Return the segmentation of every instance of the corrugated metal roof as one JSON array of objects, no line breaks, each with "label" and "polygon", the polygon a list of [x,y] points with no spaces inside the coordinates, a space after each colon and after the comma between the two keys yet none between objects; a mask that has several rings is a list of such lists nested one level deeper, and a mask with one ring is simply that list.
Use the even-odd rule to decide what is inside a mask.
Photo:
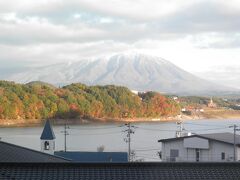
[{"label": "corrugated metal roof", "polygon": [[[215,133],[213,134],[202,134],[199,136],[205,137],[210,139],[214,139],[215,140],[224,142],[234,144],[234,134],[232,133]],[[236,133],[236,143],[237,145],[240,144],[240,135],[237,135]]]},{"label": "corrugated metal roof", "polygon": [[187,179],[192,180],[198,179],[201,180],[205,179],[209,180],[216,179],[239,179],[240,175],[240,163],[116,163],[103,163],[99,164],[89,163],[82,164],[74,163],[43,163],[39,164],[39,163],[22,164],[16,163],[12,164],[0,163],[0,177],[3,179],[11,179],[38,180],[42,179],[61,180],[71,179],[72,180],[80,180],[84,179],[93,180],[134,180],[132,179],[141,180],[156,180],[160,179],[165,180],[181,179],[183,180]]},{"label": "corrugated metal roof", "polygon": [[44,127],[43,131],[40,138],[42,140],[51,140],[55,139],[55,135],[52,129],[52,127],[49,121],[50,120],[47,120]]},{"label": "corrugated metal roof", "polygon": [[126,152],[73,152],[69,151],[67,152],[57,151],[59,152],[54,152],[55,155],[69,159],[70,159],[74,162],[128,162],[128,153]]},{"label": "corrugated metal roof", "polygon": [[0,141],[0,162],[68,162],[69,160],[63,158],[48,154],[38,151],[30,149],[12,144],[6,142]]},{"label": "corrugated metal roof", "polygon": [[[204,138],[206,139],[218,141],[230,144],[234,144],[234,134],[232,133],[213,133],[209,134],[199,134],[188,136],[180,137],[178,138],[174,138],[162,139],[157,142],[165,142],[178,140],[186,138],[197,137]],[[240,145],[240,135],[237,135],[236,133],[236,145]]]}]

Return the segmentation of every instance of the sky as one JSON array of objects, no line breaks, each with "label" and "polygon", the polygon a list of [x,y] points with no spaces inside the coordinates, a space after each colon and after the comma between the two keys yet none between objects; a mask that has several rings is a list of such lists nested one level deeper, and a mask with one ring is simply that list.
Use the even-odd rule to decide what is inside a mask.
[{"label": "sky", "polygon": [[76,61],[84,58],[115,54],[127,51],[131,51],[154,55],[161,57],[170,61],[190,72],[199,73],[210,71],[217,68],[240,67],[240,0],[234,0],[122,0],[44,0],[38,1],[34,0],[8,1],[0,0],[0,65],[2,69],[9,69],[29,65],[45,65],[68,61]]}]

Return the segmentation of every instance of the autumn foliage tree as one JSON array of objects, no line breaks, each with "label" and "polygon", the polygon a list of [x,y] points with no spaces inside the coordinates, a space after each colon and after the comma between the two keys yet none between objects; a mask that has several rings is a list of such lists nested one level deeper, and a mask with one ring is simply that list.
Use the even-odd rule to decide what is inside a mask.
[{"label": "autumn foliage tree", "polygon": [[178,104],[170,99],[156,92],[148,92],[137,95],[132,93],[130,90],[125,87],[111,85],[103,86],[87,86],[83,84],[77,83],[65,86],[61,88],[57,88],[49,84],[37,82],[26,84],[17,84],[13,82],[4,81],[0,81],[0,119],[34,119],[57,118],[79,118],[83,117],[98,118],[126,118],[149,117],[157,117],[177,115],[179,113],[180,109]]}]

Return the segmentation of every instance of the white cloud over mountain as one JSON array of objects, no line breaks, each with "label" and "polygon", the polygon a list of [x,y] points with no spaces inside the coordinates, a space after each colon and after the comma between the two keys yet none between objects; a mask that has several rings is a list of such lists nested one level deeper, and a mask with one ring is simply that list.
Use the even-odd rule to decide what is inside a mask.
[{"label": "white cloud over mountain", "polygon": [[160,56],[171,60],[178,65],[190,71],[197,71],[218,63],[225,64],[238,62],[240,58],[240,35],[239,31],[240,27],[240,2],[237,0],[194,0],[140,0],[136,1],[122,0],[111,0],[107,1],[101,0],[45,0],[41,1],[29,0],[23,0],[17,3],[12,0],[7,1],[0,1],[0,64],[20,62],[27,62],[31,66],[35,64],[52,64],[60,62],[72,61],[76,61],[82,58],[94,57],[133,50],[144,53]]}]

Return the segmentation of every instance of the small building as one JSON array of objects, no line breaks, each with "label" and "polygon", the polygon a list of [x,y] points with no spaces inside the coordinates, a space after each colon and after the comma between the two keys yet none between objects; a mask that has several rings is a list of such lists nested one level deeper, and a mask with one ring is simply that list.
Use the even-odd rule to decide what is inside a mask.
[{"label": "small building", "polygon": [[187,111],[186,108],[182,108],[181,110],[182,112],[186,112]]},{"label": "small building", "polygon": [[174,95],[173,100],[178,100],[178,98],[179,97],[175,96]]},{"label": "small building", "polygon": [[73,162],[90,163],[88,162],[97,163],[110,162],[119,163],[128,162],[128,153],[126,152],[88,152],[70,151],[65,152],[63,151],[57,151],[53,153],[55,154],[54,155],[65,158],[71,160],[71,162]]},{"label": "small building", "polygon": [[45,123],[40,139],[41,141],[41,152],[57,156],[57,157],[61,157],[72,162],[95,163],[110,162],[119,163],[128,162],[128,153],[126,152],[91,152],[71,151],[55,151],[55,134],[49,121],[48,119]]},{"label": "small building", "polygon": [[[234,161],[234,135],[231,133],[216,133],[214,134],[207,134],[193,135],[181,137],[176,138],[164,139],[157,141],[162,143],[161,157],[162,161],[169,162],[221,162]],[[236,142],[235,155],[236,161],[240,161],[240,135],[236,135]]]},{"label": "small building", "polygon": [[176,103],[180,103],[180,101],[178,97],[176,96],[172,97],[172,98]]},{"label": "small building", "polygon": [[217,107],[216,103],[214,103],[212,98],[211,98],[207,106],[210,108],[216,108]]},{"label": "small building", "polygon": [[45,153],[52,154],[54,154],[55,148],[55,135],[53,131],[52,127],[48,119],[45,123],[45,125],[40,138],[41,142],[41,151]]}]

